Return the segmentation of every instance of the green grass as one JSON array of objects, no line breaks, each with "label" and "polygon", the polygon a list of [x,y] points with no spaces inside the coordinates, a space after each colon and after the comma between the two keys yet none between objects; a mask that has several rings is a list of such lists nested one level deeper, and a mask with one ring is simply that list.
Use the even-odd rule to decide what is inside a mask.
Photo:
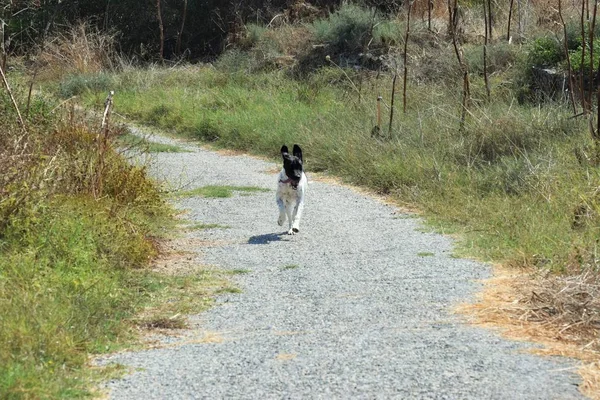
[{"label": "green grass", "polygon": [[219,224],[213,223],[214,224],[200,223],[196,223],[185,228],[193,230],[215,229],[229,229],[230,227],[226,225]]},{"label": "green grass", "polygon": [[[303,148],[307,171],[322,171],[342,177],[346,182],[368,187],[422,211],[434,229],[454,232],[462,238],[462,252],[482,259],[563,269],[578,253],[582,264],[597,263],[595,238],[599,236],[599,213],[591,212],[579,228],[571,226],[575,210],[582,206],[597,211],[599,202],[593,191],[600,185],[600,171],[588,163],[579,161],[575,154],[590,153],[591,141],[583,120],[571,119],[568,107],[549,103],[542,107],[518,103],[508,83],[514,72],[499,73],[491,78],[493,102],[475,101],[462,129],[459,120],[460,82],[430,83],[420,86],[413,82],[407,88],[408,105],[406,115],[397,109],[391,134],[384,125],[385,139],[373,139],[370,133],[375,123],[375,99],[379,93],[390,94],[391,78],[384,75],[377,80],[363,82],[361,100],[338,69],[325,68],[303,80],[292,80],[279,72],[249,74],[227,73],[204,67],[177,69],[130,70],[116,76],[120,95],[115,101],[120,111],[142,122],[174,131],[184,136],[210,142],[213,146],[238,149],[278,159],[278,151],[282,144],[300,143]],[[485,93],[482,79],[474,75],[471,88],[475,99],[484,99]],[[214,189],[223,196],[229,195],[229,190]],[[178,100],[164,103],[165,98]]]},{"label": "green grass", "polygon": [[295,269],[299,268],[299,265],[295,264],[289,264],[281,267],[282,270],[288,270]]},{"label": "green grass", "polygon": [[243,195],[259,192],[267,192],[270,190],[262,188],[247,186],[226,186],[211,185],[185,191],[180,191],[173,193],[173,197],[191,197],[220,198],[227,198],[232,197],[235,192],[239,192]]},{"label": "green grass", "polygon": [[247,274],[251,272],[251,270],[247,269],[235,269],[230,271],[230,274],[234,275]]},{"label": "green grass", "polygon": [[238,288],[234,287],[225,287],[227,288],[218,289],[220,290],[216,291],[216,294],[228,294],[226,293],[233,294],[237,294],[242,293],[242,290]]},{"label": "green grass", "polygon": [[188,152],[181,147],[173,145],[154,142],[148,141],[147,139],[131,134],[125,134],[118,137],[118,141],[119,145],[125,148],[130,149],[134,148],[139,149],[145,152],[152,153],[159,153],[163,152],[168,153],[175,153]]},{"label": "green grass", "polygon": [[151,300],[145,304],[144,309],[131,321],[136,325],[146,328],[177,329],[182,329],[187,327],[186,315],[199,313],[210,307],[214,302],[214,294],[237,289],[230,286],[225,277],[225,272],[208,269],[202,269],[193,273],[174,276],[168,276],[160,274],[144,273],[142,278],[145,283],[152,287]]},{"label": "green grass", "polygon": [[430,252],[421,252],[417,253],[417,256],[422,257],[430,257],[435,255],[434,253]]}]

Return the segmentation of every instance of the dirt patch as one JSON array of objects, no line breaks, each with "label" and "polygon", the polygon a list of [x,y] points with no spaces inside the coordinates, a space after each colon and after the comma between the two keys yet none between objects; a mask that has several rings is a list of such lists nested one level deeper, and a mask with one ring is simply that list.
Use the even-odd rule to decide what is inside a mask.
[{"label": "dirt patch", "polygon": [[583,394],[593,399],[600,399],[600,344],[598,335],[599,321],[599,276],[590,272],[567,276],[548,275],[537,272],[515,270],[496,266],[494,270],[494,276],[484,282],[484,290],[477,295],[478,302],[460,305],[456,311],[467,317],[472,324],[499,330],[502,335],[512,340],[534,342],[544,346],[530,351],[536,354],[551,356],[562,356],[580,360],[581,364],[577,371],[581,376],[583,381],[580,390]]}]

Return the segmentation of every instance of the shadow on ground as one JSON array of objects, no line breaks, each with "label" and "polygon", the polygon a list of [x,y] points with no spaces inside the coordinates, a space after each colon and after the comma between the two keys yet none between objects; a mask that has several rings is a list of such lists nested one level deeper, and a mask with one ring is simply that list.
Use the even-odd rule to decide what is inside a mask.
[{"label": "shadow on ground", "polygon": [[283,233],[272,233],[268,234],[260,235],[250,237],[248,241],[248,244],[268,244],[272,242],[279,241],[281,240],[281,237],[285,234]]}]

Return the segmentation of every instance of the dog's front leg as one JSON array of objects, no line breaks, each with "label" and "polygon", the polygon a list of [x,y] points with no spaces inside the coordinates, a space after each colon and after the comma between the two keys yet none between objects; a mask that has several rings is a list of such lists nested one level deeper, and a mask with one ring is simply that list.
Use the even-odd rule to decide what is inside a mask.
[{"label": "dog's front leg", "polygon": [[300,222],[302,216],[304,205],[304,201],[303,196],[300,196],[297,201],[294,207],[292,219],[293,223],[291,228],[292,234],[297,233],[299,232],[299,228]]},{"label": "dog's front leg", "polygon": [[291,204],[288,201],[285,205],[285,210],[289,224],[289,229],[287,233],[289,235],[293,235],[294,233],[292,224],[293,222],[293,215],[294,211]]},{"label": "dog's front leg", "polygon": [[279,226],[282,226],[286,219],[286,207],[285,207],[283,199],[281,197],[277,197],[277,202],[279,210],[279,214],[278,223]]}]

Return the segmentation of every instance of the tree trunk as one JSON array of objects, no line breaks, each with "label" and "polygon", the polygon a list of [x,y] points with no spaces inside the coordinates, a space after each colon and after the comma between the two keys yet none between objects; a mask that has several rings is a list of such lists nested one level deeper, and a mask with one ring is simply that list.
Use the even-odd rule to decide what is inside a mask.
[{"label": "tree trunk", "polygon": [[180,29],[177,40],[176,49],[176,54],[181,55],[181,47],[182,35],[184,30],[187,13],[188,0],[184,0],[184,4],[182,14],[182,21]]},{"label": "tree trunk", "polygon": [[491,0],[487,0],[487,14],[488,12],[487,19],[488,23],[487,21],[488,36],[489,40],[493,40],[493,36],[492,32],[493,26],[493,17],[492,4]]},{"label": "tree trunk", "polygon": [[566,24],[563,17],[562,10],[562,1],[558,0],[558,11],[560,20],[563,27],[563,37],[564,51],[567,63],[568,80],[570,100],[572,105],[574,115],[576,115],[577,111],[574,94],[575,87],[573,77],[572,69],[569,55],[567,39],[567,31]]},{"label": "tree trunk", "polygon": [[[490,86],[488,77],[487,64],[487,48],[488,44],[489,36],[488,32],[491,32],[491,25],[489,9],[488,9],[486,14],[486,4],[485,1],[483,6],[484,14],[484,24],[485,30],[483,52],[483,69],[484,79],[488,101],[490,100]],[[487,6],[489,7],[491,4],[488,2]]]},{"label": "tree trunk", "polygon": [[514,0],[510,0],[509,10],[508,17],[508,23],[506,40],[510,42],[511,36],[510,37],[511,24],[513,10]]},{"label": "tree trunk", "polygon": [[164,29],[161,10],[161,0],[157,0],[157,16],[159,24],[160,42],[159,57],[162,63],[163,60],[164,62]]}]

